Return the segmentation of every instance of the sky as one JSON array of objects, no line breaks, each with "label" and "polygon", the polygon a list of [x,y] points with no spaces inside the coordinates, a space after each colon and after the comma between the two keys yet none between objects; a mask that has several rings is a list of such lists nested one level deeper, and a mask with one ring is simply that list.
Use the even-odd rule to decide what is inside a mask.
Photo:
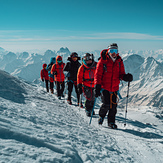
[{"label": "sky", "polygon": [[43,50],[57,50],[61,47],[68,47],[72,51],[80,51],[101,50],[106,48],[111,43],[116,42],[119,46],[119,50],[152,50],[163,49],[163,20],[162,22],[163,14],[163,1],[161,0],[107,0],[27,0],[0,0],[0,4],[1,8],[0,13],[0,47],[5,48],[3,49],[14,51]]}]

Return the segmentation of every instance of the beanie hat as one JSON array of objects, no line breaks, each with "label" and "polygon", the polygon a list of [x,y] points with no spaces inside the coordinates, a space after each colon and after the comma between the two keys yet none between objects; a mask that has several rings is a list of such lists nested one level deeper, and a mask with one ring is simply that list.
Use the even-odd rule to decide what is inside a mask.
[{"label": "beanie hat", "polygon": [[108,48],[111,49],[118,49],[118,45],[115,43],[113,43],[109,45]]},{"label": "beanie hat", "polygon": [[70,56],[71,58],[76,57],[78,57],[78,54],[76,52],[72,52]]}]

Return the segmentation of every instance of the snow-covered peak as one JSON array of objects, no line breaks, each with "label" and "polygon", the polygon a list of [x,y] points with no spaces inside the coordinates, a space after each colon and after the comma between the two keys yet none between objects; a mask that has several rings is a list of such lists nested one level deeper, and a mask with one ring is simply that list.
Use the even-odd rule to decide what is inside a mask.
[{"label": "snow-covered peak", "polygon": [[5,50],[5,48],[4,50],[1,46],[0,48],[0,52],[4,52]]},{"label": "snow-covered peak", "polygon": [[59,50],[58,52],[57,50],[57,55],[61,55],[63,59],[63,60],[65,63],[68,57],[69,57],[71,53],[67,47],[63,48],[65,47],[61,47]]},{"label": "snow-covered peak", "polygon": [[63,48],[65,47],[61,47],[57,52],[58,53],[70,53],[69,49],[67,47]]}]

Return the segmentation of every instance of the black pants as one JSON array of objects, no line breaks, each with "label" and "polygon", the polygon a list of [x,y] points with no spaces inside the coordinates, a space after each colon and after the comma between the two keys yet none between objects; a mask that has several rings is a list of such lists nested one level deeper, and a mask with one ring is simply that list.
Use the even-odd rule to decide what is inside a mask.
[{"label": "black pants", "polygon": [[71,96],[73,88],[73,85],[74,85],[76,94],[77,96],[77,100],[79,104],[79,101],[80,95],[77,88],[77,85],[74,84],[74,82],[69,81],[68,84],[68,100],[71,101]]},{"label": "black pants", "polygon": [[109,91],[105,90],[101,93],[102,104],[103,103],[101,107],[100,108],[99,112],[99,116],[103,118],[106,116],[106,115],[108,111],[108,124],[111,123],[115,123],[115,118],[117,111],[117,103],[116,105],[117,97],[117,92],[113,92],[112,96],[111,93]]},{"label": "black pants", "polygon": [[50,89],[53,90],[54,86],[54,82],[50,82]]},{"label": "black pants", "polygon": [[85,109],[89,112],[91,112],[92,111],[95,99],[94,90],[94,88],[90,87],[84,86],[84,94],[86,98],[85,105]]},{"label": "black pants", "polygon": [[65,82],[64,81],[62,82],[55,81],[56,86],[57,94],[58,97],[62,95],[64,91],[65,86]]},{"label": "black pants", "polygon": [[49,80],[45,80],[46,88],[47,92],[49,92],[49,85],[48,87]]}]

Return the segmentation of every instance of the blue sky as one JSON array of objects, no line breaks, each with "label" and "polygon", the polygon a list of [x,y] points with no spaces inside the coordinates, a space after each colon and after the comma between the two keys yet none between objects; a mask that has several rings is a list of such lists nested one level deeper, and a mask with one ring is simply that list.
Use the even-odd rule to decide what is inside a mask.
[{"label": "blue sky", "polygon": [[46,49],[57,50],[61,47],[68,47],[72,51],[78,51],[101,50],[107,47],[110,43],[114,42],[118,43],[120,50],[128,50],[132,49],[137,50],[152,50],[163,49],[163,0],[83,0],[0,0],[0,47],[7,49],[5,50],[20,51],[29,50],[33,49],[46,50]]}]

